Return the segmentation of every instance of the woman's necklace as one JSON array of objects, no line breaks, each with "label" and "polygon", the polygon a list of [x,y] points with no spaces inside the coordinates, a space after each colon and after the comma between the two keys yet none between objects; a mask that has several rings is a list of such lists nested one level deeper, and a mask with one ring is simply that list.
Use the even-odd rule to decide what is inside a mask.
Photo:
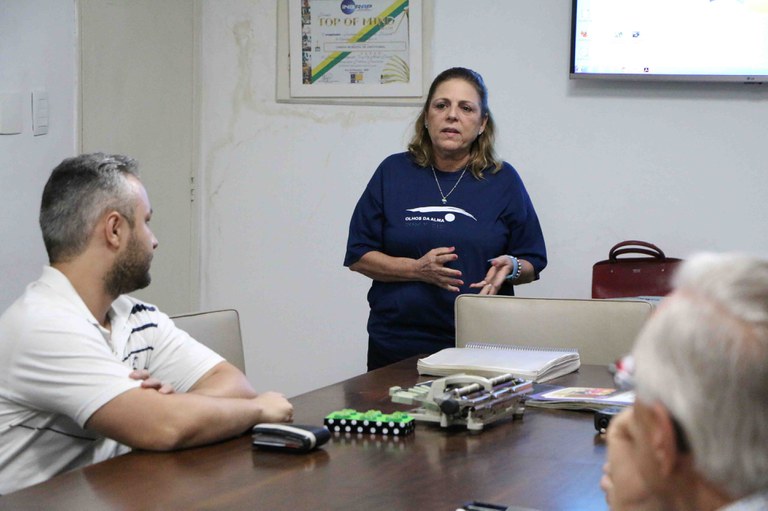
[{"label": "woman's necklace", "polygon": [[434,178],[441,196],[442,198],[442,204],[446,204],[448,198],[453,192],[456,188],[462,179],[467,169],[467,167],[464,168],[459,178],[451,190],[447,194],[443,194],[443,192],[435,172],[434,166],[431,166]]}]

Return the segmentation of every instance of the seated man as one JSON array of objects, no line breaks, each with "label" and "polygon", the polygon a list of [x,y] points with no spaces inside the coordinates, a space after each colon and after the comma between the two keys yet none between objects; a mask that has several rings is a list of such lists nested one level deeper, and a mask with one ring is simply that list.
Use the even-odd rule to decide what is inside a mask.
[{"label": "seated man", "polygon": [[240,371],[181,330],[157,308],[124,295],[150,284],[149,268],[157,242],[149,226],[152,209],[133,160],[119,155],[90,154],[64,160],[52,173],[44,189],[39,220],[50,263],[41,276],[0,318],[0,493],[6,493],[40,482],[57,474],[121,454],[131,449],[170,450],[205,444],[240,435],[255,423],[292,421],[292,406],[279,392],[256,393]]},{"label": "seated man", "polygon": [[676,278],[676,289],[661,304],[641,333],[633,350],[636,405],[614,418],[608,430],[608,458],[601,483],[612,510],[652,510],[739,511],[768,509],[768,261],[745,256],[704,254],[693,258],[682,266]]}]

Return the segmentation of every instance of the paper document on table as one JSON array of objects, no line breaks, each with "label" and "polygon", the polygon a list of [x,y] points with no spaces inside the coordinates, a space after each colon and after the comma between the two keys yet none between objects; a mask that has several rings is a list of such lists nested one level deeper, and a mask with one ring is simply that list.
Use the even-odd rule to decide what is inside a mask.
[{"label": "paper document on table", "polygon": [[474,374],[487,377],[501,374],[510,373],[516,377],[537,382],[544,382],[575,371],[581,366],[578,350],[574,349],[551,348],[475,343],[469,343],[463,348],[447,348],[418,361],[417,367],[420,374],[443,376],[460,373]]}]

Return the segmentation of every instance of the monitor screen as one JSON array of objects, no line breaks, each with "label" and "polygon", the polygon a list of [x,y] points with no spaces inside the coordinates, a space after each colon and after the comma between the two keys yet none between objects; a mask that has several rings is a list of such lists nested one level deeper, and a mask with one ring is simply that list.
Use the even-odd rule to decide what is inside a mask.
[{"label": "monitor screen", "polygon": [[742,82],[747,83],[768,83],[768,0],[573,0],[572,17],[570,74],[572,78],[607,78]]}]

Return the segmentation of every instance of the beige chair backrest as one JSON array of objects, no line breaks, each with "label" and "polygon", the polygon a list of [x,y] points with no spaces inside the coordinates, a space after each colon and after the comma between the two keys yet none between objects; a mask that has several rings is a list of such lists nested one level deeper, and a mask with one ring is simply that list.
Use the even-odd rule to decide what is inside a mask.
[{"label": "beige chair backrest", "polygon": [[208,311],[176,315],[171,317],[177,327],[187,332],[195,339],[215,351],[222,356],[229,362],[244,372],[245,367],[239,318],[238,312],[233,309]]},{"label": "beige chair backrest", "polygon": [[458,296],[455,302],[456,320],[456,343],[460,348],[470,342],[476,342],[579,349],[582,364],[609,364],[630,351],[636,337],[654,307],[649,302],[638,300],[521,298],[506,296],[484,296],[467,294]]}]

